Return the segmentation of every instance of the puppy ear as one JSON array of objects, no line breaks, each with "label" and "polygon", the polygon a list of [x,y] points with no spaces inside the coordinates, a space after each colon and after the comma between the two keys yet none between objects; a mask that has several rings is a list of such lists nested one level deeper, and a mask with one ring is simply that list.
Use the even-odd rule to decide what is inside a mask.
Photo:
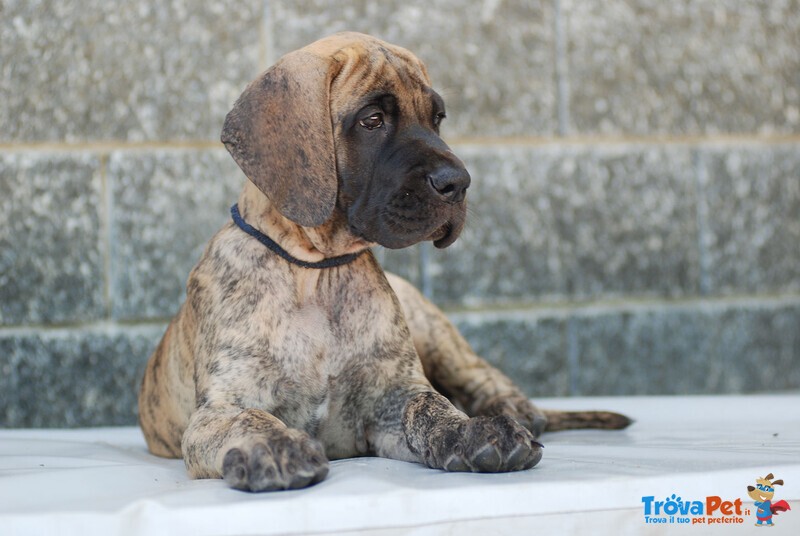
[{"label": "puppy ear", "polygon": [[773,487],[776,485],[784,485],[784,481],[781,479],[779,479],[772,482]]},{"label": "puppy ear", "polygon": [[282,215],[303,226],[310,227],[319,226],[329,219],[335,206],[337,193],[337,177],[331,114],[329,108],[329,96],[331,81],[338,71],[338,63],[329,57],[324,57],[300,50],[286,55],[274,66],[248,85],[225,119],[221,140],[243,172],[275,205]]},{"label": "puppy ear", "polygon": [[755,490],[755,487],[753,486],[747,486],[748,493],[749,492],[751,492]]}]

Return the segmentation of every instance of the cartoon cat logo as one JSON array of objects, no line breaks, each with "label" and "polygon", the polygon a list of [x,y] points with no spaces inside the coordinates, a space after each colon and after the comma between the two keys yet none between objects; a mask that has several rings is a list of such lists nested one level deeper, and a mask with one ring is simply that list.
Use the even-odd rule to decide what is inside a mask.
[{"label": "cartoon cat logo", "polygon": [[773,515],[790,510],[790,506],[784,499],[775,503],[771,502],[774,495],[775,486],[784,484],[782,479],[773,480],[774,476],[771,472],[766,477],[756,479],[756,486],[747,486],[748,494],[753,500],[757,509],[756,514],[757,521],[756,526],[760,527],[765,526],[774,526],[772,519]]}]

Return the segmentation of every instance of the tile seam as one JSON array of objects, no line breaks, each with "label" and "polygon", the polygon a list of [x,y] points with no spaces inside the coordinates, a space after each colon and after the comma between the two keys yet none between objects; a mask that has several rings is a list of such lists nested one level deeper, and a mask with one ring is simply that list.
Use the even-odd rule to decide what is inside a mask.
[{"label": "tile seam", "polygon": [[[740,135],[718,136],[649,136],[637,137],[615,136],[582,136],[544,137],[528,136],[506,137],[445,137],[448,144],[455,147],[465,147],[478,146],[495,147],[502,146],[517,147],[624,146],[665,146],[682,145],[706,148],[725,148],[733,146],[760,146],[800,144],[800,134],[796,135],[754,136]],[[223,151],[224,147],[219,141],[205,140],[180,141],[126,142],[122,141],[90,141],[77,143],[53,141],[43,142],[0,142],[0,153],[39,152],[92,152],[96,153],[125,152],[201,150],[214,150]]]},{"label": "tile seam", "polygon": [[103,295],[104,317],[110,319],[112,311],[112,284],[111,253],[111,237],[112,199],[110,179],[108,174],[109,154],[100,154],[100,173],[102,194],[103,198],[102,205],[101,236],[101,242],[103,254],[103,273],[104,277],[103,288]]},{"label": "tile seam", "polygon": [[699,260],[699,272],[698,291],[701,296],[707,296],[711,293],[710,276],[711,278],[710,254],[708,243],[709,236],[708,207],[706,192],[708,181],[708,171],[705,160],[700,151],[696,150],[693,153],[694,183],[696,194],[696,203],[697,241]]},{"label": "tile seam", "polygon": [[567,137],[569,130],[569,88],[567,54],[566,50],[567,38],[566,30],[563,12],[561,4],[561,0],[553,0],[554,10],[555,54],[555,65],[556,87],[557,106],[558,134],[561,137]]},{"label": "tile seam", "polygon": [[729,297],[694,297],[673,301],[650,300],[609,302],[561,303],[502,308],[497,306],[478,309],[444,309],[449,318],[459,321],[469,321],[478,319],[513,320],[527,320],[543,318],[567,318],[577,316],[581,317],[623,313],[674,311],[722,311],[737,308],[762,309],[778,309],[784,307],[800,307],[800,294],[787,294],[779,296],[753,295]]}]

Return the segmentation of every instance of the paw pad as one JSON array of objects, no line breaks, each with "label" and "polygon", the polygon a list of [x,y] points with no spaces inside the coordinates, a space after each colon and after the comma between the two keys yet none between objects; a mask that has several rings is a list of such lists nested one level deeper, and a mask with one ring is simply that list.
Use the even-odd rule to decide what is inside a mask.
[{"label": "paw pad", "polygon": [[233,488],[248,491],[264,491],[302,488],[320,481],[328,474],[328,462],[319,443],[308,438],[293,438],[279,437],[267,444],[259,443],[249,448],[232,448],[224,455],[222,471],[224,480]]},{"label": "paw pad", "polygon": [[460,439],[451,443],[449,455],[445,455],[444,468],[451,471],[467,470],[475,472],[502,472],[526,469],[534,466],[541,458],[541,444],[536,441],[531,433],[511,417],[501,415],[493,417],[476,417],[459,425],[456,429],[460,435]]}]

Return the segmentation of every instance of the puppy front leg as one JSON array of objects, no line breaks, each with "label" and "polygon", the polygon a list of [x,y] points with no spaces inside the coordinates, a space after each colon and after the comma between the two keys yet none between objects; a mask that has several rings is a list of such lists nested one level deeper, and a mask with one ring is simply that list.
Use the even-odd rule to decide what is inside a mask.
[{"label": "puppy front leg", "polygon": [[391,274],[386,275],[399,299],[413,339],[414,345],[423,365],[426,375],[437,389],[460,406],[471,416],[484,416],[507,415],[516,419],[538,437],[542,432],[547,422],[544,413],[534,405],[510,379],[499,370],[477,355],[456,328],[440,310],[407,281]]},{"label": "puppy front leg", "polygon": [[633,421],[623,415],[606,411],[564,411],[542,410],[535,406],[521,390],[504,374],[476,354],[464,338],[441,310],[425,298],[408,282],[396,276],[386,274],[400,301],[416,348],[427,376],[436,388],[460,405],[471,416],[485,416],[508,415],[521,423],[537,437],[545,430],[550,431],[586,428],[609,429],[623,429]]},{"label": "puppy front leg", "polygon": [[249,491],[261,491],[302,488],[320,481],[327,475],[329,464],[322,445],[303,431],[289,428],[277,418],[265,411],[254,409],[228,408],[200,408],[192,416],[182,439],[182,451],[188,472],[194,478],[223,478],[233,488]]},{"label": "puppy front leg", "polygon": [[[452,471],[491,472],[503,472],[527,469],[538,463],[542,455],[541,446],[527,429],[510,417],[503,415],[491,417],[469,417],[457,409],[443,396],[433,391],[413,393],[401,407],[396,408],[397,421],[396,426],[405,441],[405,449],[409,452],[403,452],[398,442],[383,442],[383,445],[393,445],[393,452],[378,448],[376,452],[381,456],[418,461],[430,467]],[[385,426],[383,433],[389,436],[396,436],[391,426]],[[390,425],[394,419],[384,419],[383,424]],[[382,415],[387,416],[392,411],[381,411]]]}]

